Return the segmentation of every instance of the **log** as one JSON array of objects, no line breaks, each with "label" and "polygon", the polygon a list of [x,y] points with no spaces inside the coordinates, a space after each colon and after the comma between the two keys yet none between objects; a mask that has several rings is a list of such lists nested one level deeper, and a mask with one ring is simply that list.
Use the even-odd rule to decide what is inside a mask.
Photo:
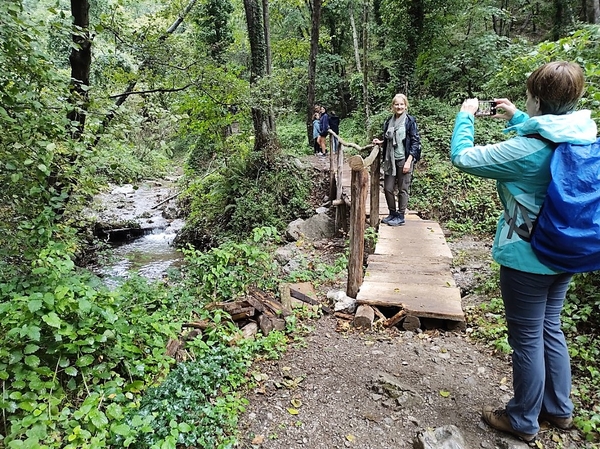
[{"label": "log", "polygon": [[259,301],[267,308],[277,315],[286,316],[290,316],[291,312],[285,309],[282,303],[272,298],[268,297],[266,293],[262,291],[255,287],[251,287],[249,290],[249,294],[251,294],[255,299]]},{"label": "log", "polygon": [[240,321],[240,320],[254,316],[256,312],[256,310],[254,307],[250,306],[250,307],[243,308],[236,310],[236,313],[232,314],[231,315],[232,320],[235,321]]},{"label": "log", "polygon": [[359,306],[356,312],[353,322],[354,327],[359,328],[367,329],[371,329],[374,319],[374,313],[373,309],[369,306],[364,304]]},{"label": "log", "polygon": [[178,192],[173,195],[170,196],[164,200],[155,205],[156,206],[151,207],[151,210],[155,209],[169,201],[177,197],[180,193],[181,192]]},{"label": "log", "polygon": [[213,326],[212,325],[212,324],[206,321],[202,320],[200,321],[192,322],[188,323],[184,323],[183,322],[182,327],[189,327],[202,330],[205,330]]},{"label": "log", "polygon": [[178,339],[170,339],[167,344],[166,349],[166,356],[174,358],[175,355],[180,348],[181,348],[182,344]]},{"label": "log", "polygon": [[327,132],[331,135],[337,138],[339,142],[343,145],[347,147],[351,147],[356,149],[359,151],[364,151],[368,149],[371,149],[374,145],[372,144],[362,147],[354,143],[345,141],[334,132],[331,129]]},{"label": "log", "polygon": [[349,321],[353,321],[354,319],[354,315],[338,311],[334,312],[334,317],[342,319]]},{"label": "log", "polygon": [[393,316],[388,319],[386,319],[384,323],[384,327],[391,327],[395,325],[399,322],[404,318],[406,314],[406,310],[401,310],[398,312]]},{"label": "log", "polygon": [[421,324],[420,320],[417,316],[411,315],[407,315],[403,322],[402,327],[404,330],[409,331],[413,331],[413,332],[420,328]]},{"label": "log", "polygon": [[264,312],[265,308],[265,307],[262,302],[256,299],[253,296],[249,295],[246,297],[246,301],[260,313]]},{"label": "log", "polygon": [[286,323],[285,319],[279,317],[273,316],[271,316],[267,314],[273,326],[273,330],[284,331],[286,326]]},{"label": "log", "polygon": [[216,302],[208,304],[206,307],[209,310],[220,309],[232,315],[239,313],[249,307],[252,307],[248,301],[244,300],[228,302]]},{"label": "log", "polygon": [[303,293],[296,290],[290,287],[290,293],[292,297],[302,301],[311,305],[319,305],[325,313],[330,314],[332,314],[332,310],[328,307],[324,305],[322,305],[319,301],[312,298],[308,296]]},{"label": "log", "polygon": [[261,314],[258,318],[258,325],[260,328],[264,336],[268,336],[271,331],[272,331],[274,327],[273,324],[270,319],[266,314]]},{"label": "log", "polygon": [[377,307],[373,306],[371,306],[373,309],[375,314],[380,320],[385,321],[387,320],[387,318]]},{"label": "log", "polygon": [[248,339],[254,337],[256,334],[258,330],[258,324],[254,322],[251,322],[247,324],[241,329],[242,333],[244,339]]}]

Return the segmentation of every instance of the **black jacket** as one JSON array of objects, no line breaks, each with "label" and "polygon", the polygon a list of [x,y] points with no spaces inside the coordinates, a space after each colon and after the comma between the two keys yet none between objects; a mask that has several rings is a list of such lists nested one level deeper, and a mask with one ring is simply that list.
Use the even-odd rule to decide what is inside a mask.
[{"label": "black jacket", "polygon": [[[415,162],[419,161],[421,157],[421,145],[420,138],[415,118],[411,115],[407,115],[406,126],[406,135],[403,143],[405,150],[405,157],[408,157],[409,154],[413,156]],[[390,116],[385,122],[383,126],[383,135],[385,136],[386,131],[389,123],[393,116]],[[384,138],[383,149],[382,155],[383,155],[384,160],[387,149],[387,139]]]}]

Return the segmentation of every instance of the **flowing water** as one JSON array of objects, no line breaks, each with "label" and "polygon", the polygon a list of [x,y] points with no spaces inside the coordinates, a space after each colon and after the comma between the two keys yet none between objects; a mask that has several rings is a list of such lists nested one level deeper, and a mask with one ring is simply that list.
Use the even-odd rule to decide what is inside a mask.
[{"label": "flowing water", "polygon": [[166,275],[169,268],[176,268],[180,267],[183,259],[182,254],[172,246],[176,233],[173,229],[155,229],[150,233],[127,243],[114,245],[112,251],[112,262],[100,268],[98,272],[110,286],[118,284],[134,273],[152,280],[159,279]]},{"label": "flowing water", "polygon": [[[137,186],[127,185],[115,187],[97,196],[96,199],[97,209],[90,212],[97,222],[103,223],[120,222],[127,223],[132,222],[146,232],[135,238],[130,238],[135,228],[120,235],[111,234],[110,227],[99,237],[110,245],[108,260],[92,270],[103,278],[107,285],[115,287],[133,274],[137,274],[151,280],[162,279],[169,269],[180,267],[183,261],[183,255],[172,246],[177,233],[184,225],[181,219],[165,218],[173,213],[168,203],[162,200],[171,198],[174,192],[174,182],[169,180],[159,181],[146,181]],[[111,243],[117,238],[125,238],[125,241]]]}]

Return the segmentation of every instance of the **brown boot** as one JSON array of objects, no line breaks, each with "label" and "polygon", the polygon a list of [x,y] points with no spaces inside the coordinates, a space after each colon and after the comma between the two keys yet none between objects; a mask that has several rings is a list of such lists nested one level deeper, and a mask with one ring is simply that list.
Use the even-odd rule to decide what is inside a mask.
[{"label": "brown boot", "polygon": [[511,434],[528,443],[533,443],[535,441],[537,434],[526,434],[513,429],[507,413],[505,409],[494,410],[492,406],[484,406],[482,413],[482,417],[486,423],[495,429]]},{"label": "brown boot", "polygon": [[550,415],[545,412],[541,412],[538,419],[539,422],[543,422],[546,421],[555,427],[562,430],[570,430],[573,426],[573,421],[572,417],[563,418],[557,417]]}]

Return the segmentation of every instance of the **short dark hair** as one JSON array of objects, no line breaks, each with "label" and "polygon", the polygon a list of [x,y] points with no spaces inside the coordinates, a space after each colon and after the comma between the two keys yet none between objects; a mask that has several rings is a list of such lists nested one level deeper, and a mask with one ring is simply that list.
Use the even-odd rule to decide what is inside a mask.
[{"label": "short dark hair", "polygon": [[583,94],[585,86],[584,74],[582,68],[577,64],[564,61],[555,61],[543,65],[534,71],[527,79],[527,88],[531,96],[539,100],[542,114],[550,114],[561,115],[572,111]]}]

